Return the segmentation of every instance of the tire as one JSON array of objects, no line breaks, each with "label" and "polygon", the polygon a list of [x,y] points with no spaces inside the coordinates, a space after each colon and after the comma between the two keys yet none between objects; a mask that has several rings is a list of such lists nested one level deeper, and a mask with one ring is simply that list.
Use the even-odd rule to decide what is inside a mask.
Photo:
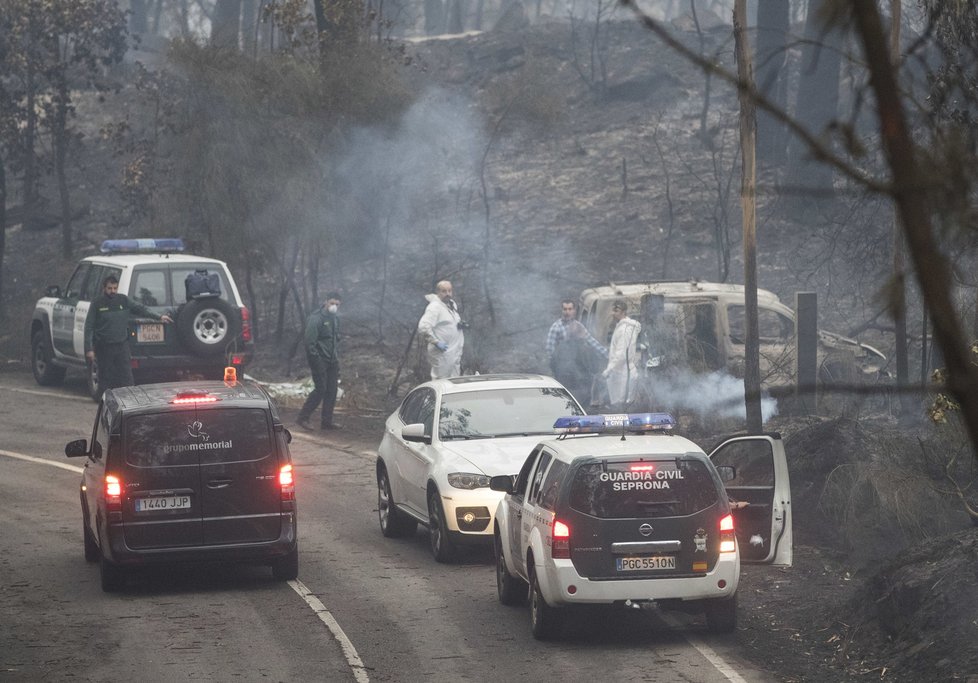
[{"label": "tire", "polygon": [[559,624],[559,619],[556,609],[546,603],[534,570],[530,569],[530,589],[529,589],[531,629],[534,638],[538,640],[547,640],[555,635]]},{"label": "tire", "polygon": [[429,538],[432,555],[437,562],[444,563],[454,562],[457,556],[457,549],[448,534],[443,508],[437,491],[433,490],[428,493],[429,527]]},{"label": "tire", "polygon": [[509,606],[519,606],[525,604],[527,599],[528,585],[525,581],[510,574],[506,566],[504,553],[501,540],[497,531],[494,537],[493,549],[496,563],[496,579],[498,600],[501,604]]},{"label": "tire", "polygon": [[709,600],[705,601],[705,613],[707,625],[707,630],[712,633],[731,633],[736,629],[737,621],[737,602],[736,595],[730,598]]},{"label": "tire", "polygon": [[56,386],[62,384],[65,377],[66,369],[53,364],[54,353],[50,341],[46,335],[46,330],[42,329],[33,334],[31,341],[32,372],[37,383],[42,386]]},{"label": "tire", "polygon": [[108,593],[121,591],[124,588],[126,580],[126,573],[123,568],[109,561],[100,552],[100,568],[101,586],[103,591]]},{"label": "tire", "polygon": [[231,343],[237,339],[241,332],[240,314],[226,301],[218,297],[206,297],[188,302],[180,308],[176,320],[177,332],[186,349],[193,355],[205,356],[223,354]]},{"label": "tire", "polygon": [[297,546],[287,555],[273,562],[271,566],[273,578],[278,581],[290,581],[295,580],[298,576],[299,560]]},{"label": "tire", "polygon": [[99,560],[101,556],[101,550],[90,530],[87,523],[87,516],[83,514],[82,524],[83,528],[84,550],[84,557],[87,563],[93,563]]},{"label": "tire", "polygon": [[384,466],[379,466],[377,472],[378,498],[378,515],[380,527],[384,537],[391,538],[399,538],[414,534],[417,527],[417,521],[400,511],[394,502],[392,496],[388,473]]},{"label": "tire", "polygon": [[97,402],[101,399],[104,389],[100,381],[97,361],[94,359],[88,363],[86,370],[86,384],[89,395],[93,400]]}]

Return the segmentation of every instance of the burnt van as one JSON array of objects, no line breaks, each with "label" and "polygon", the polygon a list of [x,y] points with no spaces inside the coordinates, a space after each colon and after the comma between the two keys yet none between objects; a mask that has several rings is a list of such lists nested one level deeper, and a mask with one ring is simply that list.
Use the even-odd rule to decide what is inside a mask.
[{"label": "burnt van", "polygon": [[99,403],[90,439],[79,439],[66,444],[66,457],[86,458],[79,492],[85,560],[100,564],[102,590],[111,591],[123,588],[130,568],[167,563],[214,562],[242,562],[267,564],[276,580],[295,580],[298,570],[297,515],[293,467],[289,449],[291,435],[283,425],[273,401],[260,385],[252,382],[197,381],[145,385],[107,390]]}]

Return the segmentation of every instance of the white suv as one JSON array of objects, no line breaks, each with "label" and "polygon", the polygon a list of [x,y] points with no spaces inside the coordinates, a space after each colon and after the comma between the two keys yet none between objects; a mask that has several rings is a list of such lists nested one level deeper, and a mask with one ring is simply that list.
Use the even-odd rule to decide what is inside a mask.
[{"label": "white suv", "polygon": [[[114,275],[119,279],[119,292],[160,314],[169,313],[174,319],[175,325],[166,325],[154,320],[133,320],[130,326],[130,348],[135,382],[192,378],[221,379],[226,366],[244,367],[251,359],[253,348],[250,314],[244,305],[227,265],[220,260],[180,253],[185,249],[181,239],[106,240],[101,247],[102,254],[82,259],[64,288],[53,284],[36,304],[29,333],[33,373],[38,384],[46,386],[61,384],[69,367],[86,371],[90,394],[97,401],[101,394],[97,365],[86,362],[84,344],[85,323],[91,303],[102,292],[102,283],[107,276]],[[203,271],[208,273],[216,291],[188,297],[186,282],[188,276]]]},{"label": "white suv", "polygon": [[554,427],[564,435],[540,442],[526,460],[518,475],[492,477],[490,487],[506,494],[495,512],[494,541],[498,598],[505,605],[523,604],[529,591],[532,632],[539,640],[553,635],[559,627],[565,605],[617,604],[640,607],[647,604],[705,613],[709,631],[726,633],[736,627],[736,599],[741,561],[790,565],[792,552],[790,497],[787,464],[779,435],[739,436],[724,441],[709,457],[692,441],[670,433],[675,421],[664,413],[560,418]]}]

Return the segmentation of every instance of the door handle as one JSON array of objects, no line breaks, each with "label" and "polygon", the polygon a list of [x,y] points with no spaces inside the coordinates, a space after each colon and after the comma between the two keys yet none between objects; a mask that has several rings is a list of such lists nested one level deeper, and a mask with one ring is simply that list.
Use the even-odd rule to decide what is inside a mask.
[{"label": "door handle", "polygon": [[208,482],[207,487],[210,489],[219,489],[228,487],[233,481],[232,479],[216,479]]}]

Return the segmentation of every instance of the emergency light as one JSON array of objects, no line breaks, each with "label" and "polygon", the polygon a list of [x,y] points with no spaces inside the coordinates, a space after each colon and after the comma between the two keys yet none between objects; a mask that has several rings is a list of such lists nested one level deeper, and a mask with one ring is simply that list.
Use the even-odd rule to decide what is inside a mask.
[{"label": "emergency light", "polygon": [[647,432],[672,430],[676,423],[673,417],[667,413],[634,413],[632,414],[617,414],[574,416],[561,417],[556,420],[553,427],[554,431],[559,434],[580,433],[626,432]]},{"label": "emergency light", "polygon": [[105,240],[101,243],[100,250],[102,254],[148,253],[166,253],[183,252],[185,248],[182,238],[148,238],[146,239],[115,239]]}]

